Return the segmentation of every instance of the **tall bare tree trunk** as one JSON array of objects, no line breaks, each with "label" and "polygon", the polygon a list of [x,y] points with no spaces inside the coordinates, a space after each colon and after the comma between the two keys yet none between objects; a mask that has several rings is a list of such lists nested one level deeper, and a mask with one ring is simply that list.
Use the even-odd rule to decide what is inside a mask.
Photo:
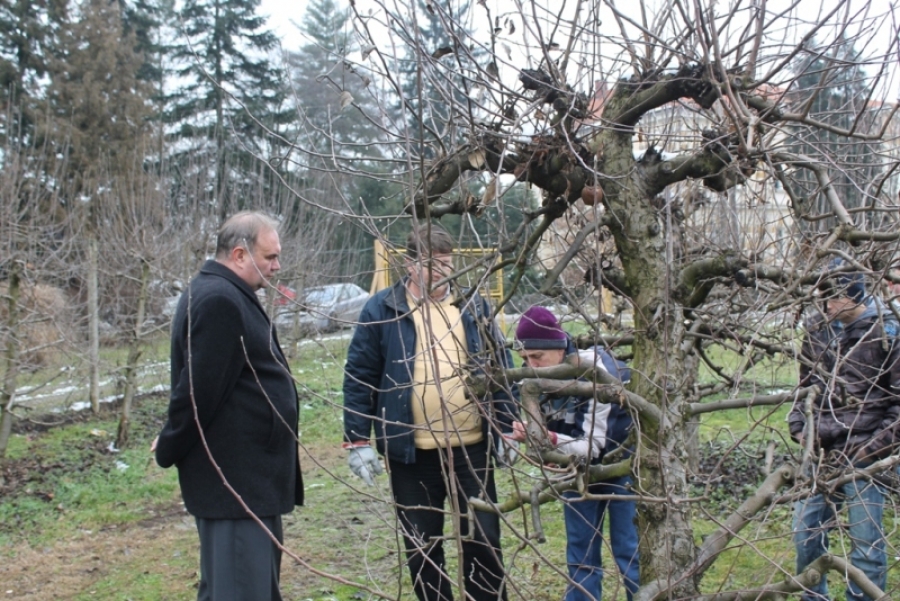
[{"label": "tall bare tree trunk", "polygon": [[88,226],[88,272],[87,276],[88,298],[89,342],[89,396],[91,408],[95,414],[99,412],[99,365],[100,361],[99,346],[99,284],[98,280],[99,264],[99,255],[97,235],[94,227]]},{"label": "tall bare tree trunk", "polygon": [[[215,112],[216,116],[215,129],[216,155],[216,173],[215,180],[216,200],[220,226],[226,220],[230,210],[230,196],[227,183],[228,175],[226,165],[226,127],[224,113],[225,93],[220,84],[226,80],[221,58],[222,54],[221,41],[217,35],[215,56],[217,57],[213,76],[216,82],[215,93]],[[220,23],[221,13],[224,8],[223,3],[216,2],[215,9],[215,23]]]},{"label": "tall bare tree trunk", "polygon": [[18,260],[11,263],[8,281],[6,339],[4,344],[2,390],[0,390],[0,439],[0,458],[5,457],[11,432],[13,417],[11,411],[14,404],[19,364],[19,343],[18,339],[19,325],[19,301],[21,293],[21,264]]},{"label": "tall bare tree trunk", "polygon": [[132,333],[130,347],[125,372],[125,384],[117,435],[116,445],[120,450],[128,444],[131,411],[133,400],[137,386],[137,373],[139,361],[142,355],[143,327],[149,285],[150,265],[146,260],[141,259],[142,264],[141,277],[141,284],[134,327]]}]

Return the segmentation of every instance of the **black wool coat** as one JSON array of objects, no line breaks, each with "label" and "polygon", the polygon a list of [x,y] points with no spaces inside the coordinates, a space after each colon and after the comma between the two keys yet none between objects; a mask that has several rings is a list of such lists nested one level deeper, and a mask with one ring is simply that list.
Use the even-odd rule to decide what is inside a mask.
[{"label": "black wool coat", "polygon": [[[275,329],[253,290],[229,268],[215,261],[207,261],[179,300],[173,321],[171,337],[171,394],[167,420],[159,436],[155,457],[161,467],[177,466],[185,508],[196,517],[208,519],[243,519],[249,514],[226,487],[216,465],[227,482],[256,515],[266,517],[285,514],[304,501],[296,438],[298,426],[298,395],[287,363],[277,339]],[[196,424],[202,425],[203,439]]]}]

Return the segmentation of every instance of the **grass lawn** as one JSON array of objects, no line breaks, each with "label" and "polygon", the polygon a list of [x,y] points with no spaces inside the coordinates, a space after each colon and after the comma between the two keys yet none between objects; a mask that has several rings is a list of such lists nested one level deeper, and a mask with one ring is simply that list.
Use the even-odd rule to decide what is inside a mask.
[{"label": "grass lawn", "polygon": [[[80,414],[61,427],[21,424],[11,441],[8,457],[0,469],[0,597],[11,599],[75,599],[188,600],[196,597],[197,539],[193,521],[181,506],[175,470],[158,469],[147,450],[162,423],[167,402],[163,394],[140,399],[134,412],[132,446],[116,454],[106,449],[116,432],[116,416],[110,407],[99,416]],[[289,350],[301,397],[300,438],[308,504],[285,518],[286,545],[290,552],[283,565],[283,590],[286,599],[354,601],[371,598],[414,599],[405,573],[386,478],[381,476],[372,489],[351,476],[341,449],[341,380],[348,338],[336,337],[321,342],[305,341]],[[543,505],[541,512],[547,543],[534,542],[528,509],[514,511],[504,517],[504,552],[515,598],[549,601],[560,599],[564,591],[565,539],[560,503]],[[751,587],[780,580],[793,569],[793,550],[789,540],[790,508],[779,505],[748,526],[702,581],[705,592]],[[725,470],[757,469],[761,445],[784,430],[784,408],[760,408],[706,415],[701,422],[700,440]],[[699,545],[738,500],[728,496],[734,488],[712,485],[695,489],[706,502],[692,504],[696,541]],[[501,498],[528,484],[529,469],[520,464],[512,471],[497,472]],[[625,599],[606,550],[604,600]],[[754,367],[775,374],[770,386],[791,386],[785,367]],[[456,574],[453,538],[446,542],[452,574]],[[896,520],[892,511],[884,520],[896,542]],[[892,570],[889,590],[900,591],[900,578]]]}]

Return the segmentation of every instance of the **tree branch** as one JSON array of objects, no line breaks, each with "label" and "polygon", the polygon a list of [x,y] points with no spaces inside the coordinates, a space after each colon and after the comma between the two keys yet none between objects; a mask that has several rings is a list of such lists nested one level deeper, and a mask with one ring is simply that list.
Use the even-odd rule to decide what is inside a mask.
[{"label": "tree branch", "polygon": [[626,80],[618,82],[614,95],[618,96],[619,102],[608,106],[614,106],[619,110],[608,114],[604,111],[603,120],[627,127],[633,127],[642,116],[655,109],[682,98],[692,99],[702,108],[710,108],[719,97],[716,86],[707,81],[704,75],[706,71],[705,65],[698,63],[690,63],[683,66],[673,73],[661,75],[657,72],[650,73],[641,80],[634,82]]},{"label": "tree branch", "polygon": [[[507,499],[500,503],[496,504],[477,498],[469,498],[469,504],[478,511],[498,514],[507,513],[532,502],[535,500],[534,491],[537,491],[536,501],[541,505],[551,501],[559,500],[561,493],[572,490],[577,490],[578,484],[574,475],[572,478],[556,482],[545,481],[536,485],[532,491],[511,494]],[[586,483],[589,484],[629,474],[631,470],[631,458],[613,464],[605,465],[591,465],[586,472]],[[622,499],[622,495],[604,495],[608,497]],[[641,497],[641,501],[652,502],[655,500]],[[590,495],[590,498],[598,498],[602,495]]]},{"label": "tree branch", "polygon": [[761,96],[747,94],[744,98],[747,105],[758,112],[767,116],[764,120],[768,122],[791,122],[800,123],[823,131],[827,131],[836,135],[864,141],[884,141],[886,132],[899,108],[900,104],[895,103],[892,107],[889,114],[884,118],[881,129],[876,134],[864,134],[856,131],[856,127],[850,128],[843,128],[824,122],[809,118],[806,113],[793,113],[782,111],[778,104]]},{"label": "tree branch", "polygon": [[600,343],[607,348],[613,348],[617,346],[631,346],[634,342],[634,336],[632,332],[627,334],[613,334],[597,336],[587,334],[573,337],[573,342],[576,348],[583,349],[591,348]]},{"label": "tree branch", "polygon": [[758,406],[767,406],[778,405],[786,401],[806,394],[817,387],[811,386],[798,389],[794,391],[786,393],[771,395],[761,395],[745,398],[730,399],[711,403],[690,403],[688,411],[689,415],[696,415],[732,409],[747,408]]},{"label": "tree branch", "polygon": [[681,154],[646,168],[647,180],[654,187],[656,195],[671,184],[691,179],[702,180],[706,187],[717,192],[721,192],[745,182],[747,177],[736,165],[737,159],[720,141],[712,139],[716,132],[705,132],[708,142],[699,152]]},{"label": "tree branch", "polygon": [[[500,150],[506,146],[500,137],[484,135],[482,147],[465,146],[458,151],[433,163],[415,196],[412,208],[418,216],[424,216],[426,203],[432,203],[452,188],[464,172],[489,170],[496,174],[513,174],[521,181],[531,183],[545,191],[552,197],[562,197],[570,204],[579,198],[586,183],[595,179],[595,174],[587,172],[583,165],[593,162],[593,153],[584,145],[562,138],[548,138],[539,136],[527,143],[522,143],[514,154]],[[443,214],[455,213],[460,215],[470,209],[465,205],[450,203],[443,210]]]},{"label": "tree branch", "polygon": [[715,284],[715,278],[724,277],[732,278],[737,271],[747,266],[747,261],[738,257],[735,252],[729,251],[716,256],[703,258],[686,265],[679,275],[679,286],[682,297],[687,297],[686,306],[693,309],[703,303]]},{"label": "tree branch", "polygon": [[831,182],[829,173],[825,166],[807,156],[788,153],[774,153],[771,157],[780,162],[786,162],[798,167],[802,167],[813,172],[820,187],[825,194],[834,211],[839,223],[848,227],[852,227],[853,223],[852,219],[840,199]]},{"label": "tree branch", "polygon": [[432,202],[452,188],[462,174],[467,171],[480,171],[486,168],[498,174],[511,173],[521,161],[517,156],[502,152],[504,145],[499,138],[486,138],[479,147],[463,146],[456,152],[440,159],[433,163],[426,174],[420,190],[417,192],[414,204],[417,214],[422,215],[425,202]]},{"label": "tree branch", "polygon": [[[659,423],[662,417],[659,408],[640,396],[625,389],[617,379],[601,368],[590,365],[580,365],[580,359],[576,353],[566,358],[567,362],[554,367],[537,368],[523,367],[504,370],[505,377],[510,381],[532,380],[545,395],[562,396],[593,397],[602,402],[613,403],[633,409],[655,424]],[[577,381],[578,377],[593,380],[591,381]],[[572,380],[561,384],[558,380]]]},{"label": "tree branch", "polygon": [[699,549],[693,565],[687,572],[693,575],[700,576],[712,565],[716,558],[725,548],[730,541],[750,522],[752,517],[770,505],[776,492],[794,479],[794,468],[787,466],[783,466],[770,474],[754,493],[743,502],[722,524],[718,529],[707,537]]},{"label": "tree branch", "polygon": [[587,237],[596,231],[598,228],[608,224],[612,220],[608,214],[604,214],[597,219],[593,220],[584,226],[579,232],[569,247],[564,255],[547,275],[539,291],[543,294],[547,294],[557,281],[564,270],[582,248]]}]

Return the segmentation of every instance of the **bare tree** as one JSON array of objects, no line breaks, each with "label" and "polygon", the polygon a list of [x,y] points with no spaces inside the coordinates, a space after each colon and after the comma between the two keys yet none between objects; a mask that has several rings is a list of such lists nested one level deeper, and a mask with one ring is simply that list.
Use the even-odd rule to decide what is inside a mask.
[{"label": "bare tree", "polygon": [[[155,319],[162,311],[162,294],[171,294],[169,287],[179,276],[170,272],[174,259],[188,239],[176,236],[176,220],[170,215],[171,207],[165,201],[160,178],[142,170],[139,164],[130,169],[120,169],[116,177],[111,176],[115,166],[107,165],[109,171],[105,179],[113,183],[109,191],[95,200],[96,219],[103,225],[105,235],[99,253],[101,267],[99,293],[103,316],[109,331],[105,343],[124,349],[127,353],[124,363],[110,370],[109,376],[118,383],[116,390],[121,390],[120,418],[115,445],[120,450],[128,444],[132,403],[138,391],[140,369],[146,366],[142,358],[148,337],[168,327],[168,321]],[[155,141],[148,137],[144,140],[135,140],[135,159],[138,163]],[[145,152],[141,152],[142,144],[146,144]]]},{"label": "bare tree", "polygon": [[[898,32],[894,5],[840,1],[828,5],[700,2],[620,5],[576,0],[560,6],[517,2],[514,9],[499,14],[483,1],[460,14],[458,3],[426,2],[453,42],[442,48],[425,48],[416,29],[418,4],[375,3],[374,11],[353,10],[361,53],[352,66],[391,93],[366,110],[381,127],[379,144],[397,182],[405,184],[406,212],[414,221],[460,215],[475,221],[497,194],[471,195],[469,185],[476,181],[494,189],[510,179],[539,188],[542,206],[525,212],[522,226],[508,232],[483,262],[489,271],[504,268],[511,279],[497,310],[510,303],[528,277],[539,274],[538,290],[566,302],[592,329],[582,343],[627,343],[634,375],[627,389],[600,378],[579,392],[626,406],[635,416],[637,453],[627,466],[598,468],[596,478],[615,468],[633,470],[639,506],[642,600],[777,598],[810,585],[823,572],[847,567],[839,557],[825,558],[798,577],[741,533],[749,523],[769,519],[774,508],[804,496],[814,484],[795,469],[805,457],[787,444],[787,433],[757,421],[758,435],[788,453],[788,462],[778,468],[769,460],[765,482],[698,547],[694,519],[712,516],[703,496],[692,493],[691,481],[715,482],[716,473],[697,473],[697,416],[729,408],[785,405],[809,392],[801,389],[775,394],[753,369],[777,359],[793,366],[799,321],[828,260],[839,256],[866,275],[873,287],[897,261],[898,116],[890,95],[897,83]],[[760,556],[767,567],[752,590],[729,590],[725,582],[704,583],[704,577],[729,544]],[[585,368],[575,366],[549,374],[525,370],[493,375],[495,384],[523,379],[523,404],[559,386],[548,379],[586,377]],[[866,96],[840,105],[840,120],[823,113],[814,99],[830,93],[831,82],[849,78]],[[511,500],[501,511],[555,497],[550,491],[576,485],[586,468],[571,466],[567,484],[535,483],[536,493]],[[592,292],[597,286],[614,292],[629,319],[612,320]],[[377,203],[357,212],[360,226],[377,233]],[[416,86],[400,79],[399,61],[413,61]],[[333,168],[365,178],[352,161],[332,161]],[[418,89],[417,102],[398,105],[387,99]],[[424,105],[439,101],[446,121],[438,122]],[[847,163],[863,149],[866,181],[861,183],[858,164]],[[836,180],[855,189],[853,203],[847,202]],[[409,119],[418,123],[421,139],[410,139]],[[815,65],[819,83],[811,86],[809,65]],[[848,577],[869,586],[858,572],[847,570]],[[739,440],[725,454],[740,451]]]},{"label": "bare tree", "polygon": [[134,33],[126,33],[122,23],[121,6],[114,4],[86,0],[80,4],[78,17],[62,29],[59,52],[50,62],[50,82],[45,99],[48,118],[39,130],[44,139],[52,141],[54,146],[52,156],[60,161],[63,180],[72,196],[69,200],[70,211],[77,212],[75,207],[83,207],[86,268],[84,276],[87,293],[87,309],[90,364],[90,400],[93,412],[99,411],[100,364],[99,347],[100,312],[99,279],[100,245],[103,225],[99,218],[101,197],[109,194],[117,177],[126,177],[130,170],[141,168],[140,161],[135,159],[137,149],[144,150],[140,142],[147,129],[149,86],[137,77],[144,60],[135,50]]},{"label": "bare tree", "polygon": [[5,455],[14,420],[26,414],[22,401],[26,395],[20,383],[23,376],[28,378],[28,394],[36,395],[50,387],[58,377],[66,377],[57,369],[41,371],[45,367],[58,363],[76,367],[81,363],[73,352],[79,341],[71,309],[64,288],[69,278],[69,266],[73,261],[73,238],[66,235],[72,226],[59,198],[65,194],[36,176],[46,166],[46,148],[10,144],[3,148],[0,175],[0,280],[0,413],[0,458]]}]

